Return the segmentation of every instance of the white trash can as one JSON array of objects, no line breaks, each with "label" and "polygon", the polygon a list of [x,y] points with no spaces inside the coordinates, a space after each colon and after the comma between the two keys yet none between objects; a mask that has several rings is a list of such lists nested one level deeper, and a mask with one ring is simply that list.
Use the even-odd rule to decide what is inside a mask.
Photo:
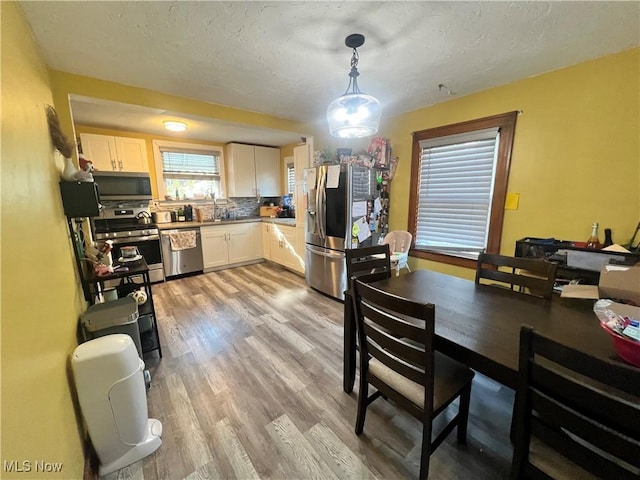
[{"label": "white trash can", "polygon": [[140,358],[131,336],[124,334],[113,334],[94,339],[80,345],[73,352],[71,361],[80,406],[94,447],[100,461],[99,474],[103,476],[125,467],[153,453],[161,444],[162,425],[160,421],[148,418],[145,384],[143,376],[144,363]]}]

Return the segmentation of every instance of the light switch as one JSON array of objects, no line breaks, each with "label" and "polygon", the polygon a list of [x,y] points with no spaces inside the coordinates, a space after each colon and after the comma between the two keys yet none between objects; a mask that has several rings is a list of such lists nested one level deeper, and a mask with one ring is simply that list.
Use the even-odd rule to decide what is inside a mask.
[{"label": "light switch", "polygon": [[520,194],[518,193],[507,193],[506,199],[505,202],[505,210],[517,210],[518,208],[519,202],[519,198]]}]

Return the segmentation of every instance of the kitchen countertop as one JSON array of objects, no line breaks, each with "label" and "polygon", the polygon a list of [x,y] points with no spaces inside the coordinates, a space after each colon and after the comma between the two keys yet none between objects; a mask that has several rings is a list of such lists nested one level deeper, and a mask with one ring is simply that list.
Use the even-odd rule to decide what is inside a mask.
[{"label": "kitchen countertop", "polygon": [[296,218],[282,218],[260,217],[249,217],[251,218],[246,218],[231,220],[212,221],[200,222],[193,221],[187,222],[176,222],[157,224],[157,226],[160,231],[174,229],[178,229],[197,228],[205,226],[214,226],[219,225],[241,223],[260,222],[275,223],[285,225],[296,226]]}]

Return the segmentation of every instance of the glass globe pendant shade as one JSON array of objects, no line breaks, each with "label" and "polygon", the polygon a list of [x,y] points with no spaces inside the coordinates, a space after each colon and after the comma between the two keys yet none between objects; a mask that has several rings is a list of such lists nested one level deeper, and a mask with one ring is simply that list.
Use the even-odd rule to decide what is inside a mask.
[{"label": "glass globe pendant shade", "polygon": [[371,136],[378,132],[381,116],[380,102],[375,97],[361,93],[348,93],[336,99],[327,107],[327,118],[329,125],[330,135],[342,138],[359,138]]},{"label": "glass globe pendant shade", "polygon": [[327,118],[331,136],[343,138],[359,138],[371,136],[377,133],[381,117],[381,110],[380,103],[375,97],[362,93],[358,86],[358,79],[359,73],[357,69],[359,57],[357,48],[363,45],[365,40],[362,34],[351,34],[345,38],[345,45],[352,49],[351,68],[348,87],[344,94],[330,103],[327,109]]}]

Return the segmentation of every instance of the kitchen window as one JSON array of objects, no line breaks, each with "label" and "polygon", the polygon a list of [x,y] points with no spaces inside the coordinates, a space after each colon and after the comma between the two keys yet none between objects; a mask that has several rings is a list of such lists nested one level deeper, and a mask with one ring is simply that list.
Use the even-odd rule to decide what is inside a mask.
[{"label": "kitchen window", "polygon": [[413,137],[413,148],[409,221],[409,231],[414,235],[415,243],[411,256],[474,268],[479,252],[499,253],[502,230],[504,206],[517,112],[510,113],[414,132]]},{"label": "kitchen window", "polygon": [[224,196],[223,179],[223,159],[222,148],[200,145],[153,140],[156,168],[158,175],[158,189],[160,193],[160,198],[189,199],[201,199],[220,198]]},{"label": "kitchen window", "polygon": [[295,172],[294,163],[288,163],[286,166],[287,171],[286,169],[287,178],[286,176],[287,184],[287,194],[294,194],[295,190]]}]

